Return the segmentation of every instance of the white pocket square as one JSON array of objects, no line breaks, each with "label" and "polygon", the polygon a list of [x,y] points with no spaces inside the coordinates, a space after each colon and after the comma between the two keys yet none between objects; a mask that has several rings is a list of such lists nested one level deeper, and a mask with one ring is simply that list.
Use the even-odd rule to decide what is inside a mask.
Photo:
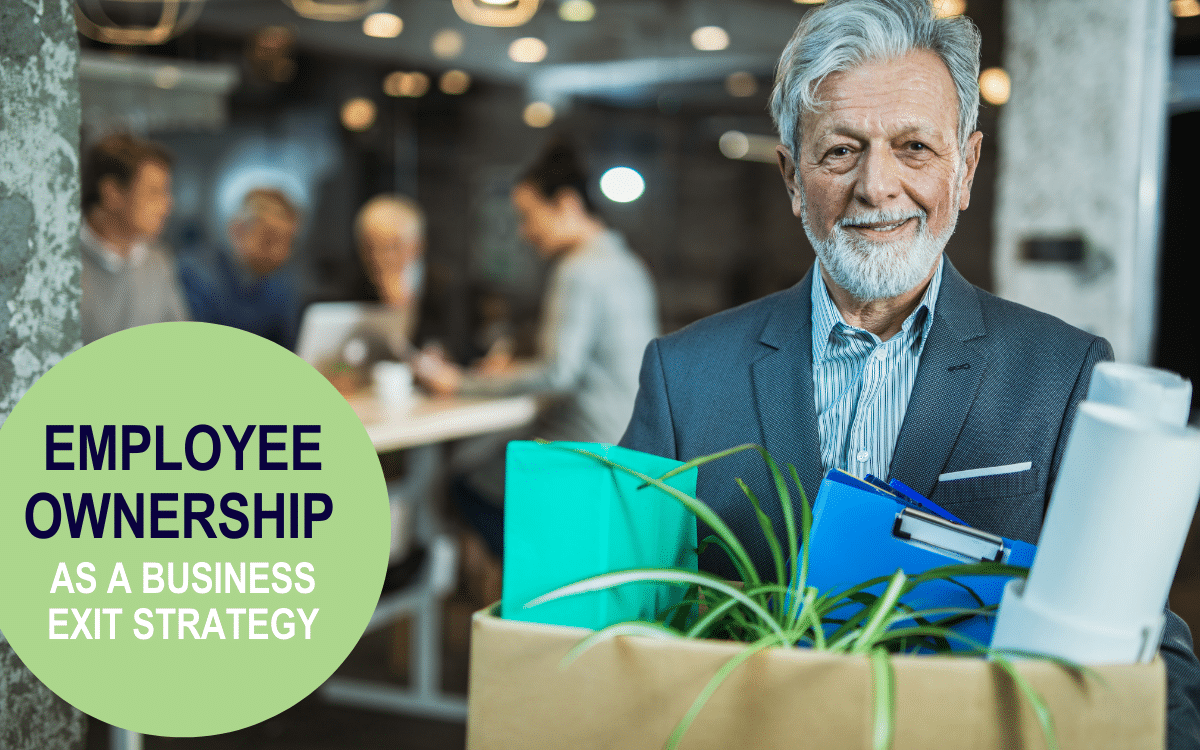
[{"label": "white pocket square", "polygon": [[1010,474],[1026,471],[1032,468],[1032,462],[1027,461],[1021,463],[965,470],[946,473],[940,475],[937,481],[941,482],[990,476]]}]

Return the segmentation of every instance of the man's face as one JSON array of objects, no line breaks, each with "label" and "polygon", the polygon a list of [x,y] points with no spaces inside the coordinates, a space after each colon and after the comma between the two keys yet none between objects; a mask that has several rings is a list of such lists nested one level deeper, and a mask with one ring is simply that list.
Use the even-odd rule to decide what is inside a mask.
[{"label": "man's face", "polygon": [[172,208],[171,175],[166,165],[151,160],[141,164],[128,186],[123,188],[111,180],[111,189],[103,191],[102,199],[115,217],[125,225],[127,232],[140,240],[152,240],[161,233]]},{"label": "man's face", "polygon": [[972,133],[964,159],[957,140],[958,105],[954,84],[947,68],[934,53],[921,49],[896,60],[869,63],[829,75],[817,89],[817,99],[826,103],[821,111],[804,113],[796,164],[787,149],[779,146],[780,166],[792,198],[793,213],[801,218],[825,269],[835,283],[861,301],[895,297],[927,280],[957,221],[958,212],[967,207],[982,134]]},{"label": "man's face", "polygon": [[522,238],[544,258],[549,258],[568,248],[574,243],[574,239],[568,231],[572,225],[564,200],[548,200],[534,187],[527,183],[520,183],[512,190],[511,199],[519,218],[519,232]]},{"label": "man's face", "polygon": [[267,208],[254,217],[234,224],[230,231],[234,246],[243,260],[256,274],[265,275],[277,270],[290,256],[297,229],[296,223],[281,207],[277,209]]}]

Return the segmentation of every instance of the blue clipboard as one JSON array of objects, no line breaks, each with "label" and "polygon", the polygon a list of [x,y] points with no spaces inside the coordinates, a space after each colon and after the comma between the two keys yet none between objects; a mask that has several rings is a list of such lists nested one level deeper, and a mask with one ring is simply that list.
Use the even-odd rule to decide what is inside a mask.
[{"label": "blue clipboard", "polygon": [[[823,592],[844,590],[875,577],[890,576],[899,568],[910,576],[944,565],[987,560],[1028,567],[1033,561],[1037,546],[983,532],[950,521],[916,504],[929,501],[921,496],[900,498],[878,486],[838,470],[831,470],[822,482],[814,506],[809,545],[808,584]],[[917,610],[950,607],[974,608],[980,605],[963,587],[948,581],[929,581],[917,587],[902,601]],[[1008,576],[964,576],[959,581],[973,590],[986,604],[999,604]],[[990,644],[995,617],[976,616],[953,627],[955,631],[984,644]],[[834,614],[838,618],[852,615],[860,605],[851,603]],[[879,584],[868,591],[880,595],[886,584]],[[955,650],[970,650],[966,644],[952,643]]]}]

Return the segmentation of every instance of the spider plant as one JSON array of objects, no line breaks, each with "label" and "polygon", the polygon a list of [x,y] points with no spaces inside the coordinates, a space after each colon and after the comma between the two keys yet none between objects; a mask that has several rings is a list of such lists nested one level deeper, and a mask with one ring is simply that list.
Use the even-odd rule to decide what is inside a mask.
[{"label": "spider plant", "polygon": [[[954,642],[964,649],[955,653],[987,656],[1005,672],[1032,706],[1050,749],[1058,747],[1052,719],[1043,699],[1012,664],[1011,657],[1047,658],[1077,672],[1084,669],[1066,661],[1034,654],[998,651],[955,632],[951,627],[973,616],[994,616],[995,605],[988,606],[959,578],[974,576],[1027,576],[1026,568],[991,562],[949,565],[909,576],[901,570],[842,590],[820,591],[807,584],[812,511],[794,466],[788,465],[788,475],[799,496],[799,531],[787,478],[764,447],[748,443],[689,461],[660,477],[652,477],[582,448],[560,446],[633,476],[677,500],[716,533],[702,541],[700,551],[713,545],[725,551],[741,578],[740,585],[703,572],[675,569],[641,569],[606,573],[554,590],[524,605],[530,607],[559,598],[636,582],[664,583],[688,587],[681,601],[661,613],[654,622],[623,622],[596,631],[577,644],[562,660],[565,667],[597,643],[625,634],[669,639],[718,638],[747,643],[745,648],[723,665],[702,689],[665,744],[665,750],[675,750],[699,712],[729,674],[756,653],[770,647],[803,646],[825,651],[868,657],[872,669],[874,694],[874,750],[890,748],[895,725],[894,674],[889,654],[918,652],[947,653]],[[746,450],[758,451],[767,466],[780,503],[786,538],[781,542],[755,494],[740,479],[736,480],[756,514],[773,558],[775,581],[763,581],[742,543],[708,505],[664,483],[668,478],[690,469]],[[915,608],[901,601],[922,584],[934,580],[950,580],[965,588],[979,605],[975,607]],[[789,561],[795,569],[788,578]]]}]

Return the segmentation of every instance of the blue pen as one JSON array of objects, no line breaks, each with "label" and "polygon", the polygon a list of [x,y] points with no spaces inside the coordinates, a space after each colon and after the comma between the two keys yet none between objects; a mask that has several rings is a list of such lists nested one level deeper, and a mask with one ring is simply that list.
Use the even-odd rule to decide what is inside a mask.
[{"label": "blue pen", "polygon": [[969,524],[922,495],[896,478],[892,479],[889,485],[919,508],[947,520],[965,526],[971,526]]}]

